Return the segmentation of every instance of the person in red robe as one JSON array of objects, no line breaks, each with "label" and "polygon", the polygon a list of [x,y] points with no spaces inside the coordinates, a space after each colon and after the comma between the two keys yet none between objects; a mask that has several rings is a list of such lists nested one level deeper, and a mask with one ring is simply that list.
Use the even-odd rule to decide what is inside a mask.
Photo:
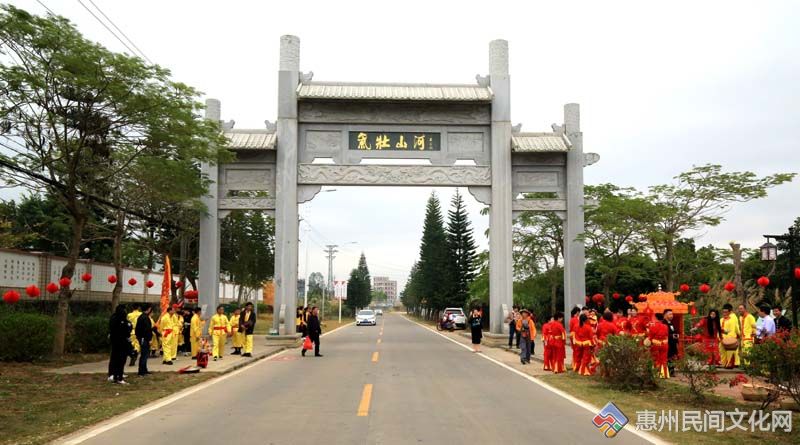
[{"label": "person in red robe", "polygon": [[544,345],[543,360],[543,370],[548,371],[552,370],[552,348],[550,344],[551,327],[554,322],[552,316],[550,320],[542,325],[542,337]]},{"label": "person in red robe", "polygon": [[613,322],[613,314],[610,312],[605,312],[602,317],[598,325],[597,329],[597,333],[598,341],[600,345],[606,343],[608,335],[618,335],[620,331],[618,326]]},{"label": "person in red robe", "polygon": [[581,308],[575,306],[571,311],[571,318],[569,324],[569,330],[570,344],[572,352],[572,362],[571,367],[573,371],[577,371],[579,364],[578,353],[578,349],[575,345],[575,336],[577,332],[579,325],[579,316],[581,312]]},{"label": "person in red robe", "polygon": [[649,322],[648,318],[643,315],[639,315],[636,306],[629,308],[628,317],[630,325],[630,335],[638,340],[643,341],[646,335],[647,325]]},{"label": "person in red robe", "polygon": [[563,322],[564,317],[562,313],[558,312],[555,316],[550,328],[550,341],[547,343],[551,345],[551,370],[555,373],[561,373],[565,372],[565,364],[566,352],[565,348],[566,344],[566,331]]},{"label": "person in red robe", "polygon": [[625,316],[622,315],[621,310],[615,318],[614,323],[617,326],[619,335],[625,335],[629,334],[630,324],[629,319]]},{"label": "person in red robe", "polygon": [[706,317],[702,318],[694,327],[691,331],[699,331],[702,340],[704,352],[708,355],[708,364],[714,366],[720,366],[720,360],[719,345],[722,338],[722,330],[718,311],[715,309],[711,309]]},{"label": "person in red robe", "polygon": [[670,378],[668,367],[668,347],[669,329],[663,322],[663,314],[655,314],[656,321],[648,326],[647,337],[650,341],[650,351],[656,368],[661,378]]},{"label": "person in red robe", "polygon": [[594,369],[593,365],[597,360],[594,354],[594,349],[596,345],[595,333],[590,324],[588,315],[582,314],[579,318],[579,326],[575,336],[575,345],[579,352],[579,364],[577,372],[581,375],[593,375]]}]

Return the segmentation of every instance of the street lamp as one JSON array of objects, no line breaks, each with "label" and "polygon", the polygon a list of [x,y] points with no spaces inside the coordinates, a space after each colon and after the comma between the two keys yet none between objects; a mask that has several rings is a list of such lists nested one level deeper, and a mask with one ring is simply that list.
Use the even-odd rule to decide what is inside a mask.
[{"label": "street lamp", "polygon": [[777,261],[777,247],[768,241],[773,238],[779,241],[785,241],[788,246],[787,252],[788,256],[788,277],[787,282],[791,290],[791,301],[792,319],[795,327],[798,327],[797,309],[798,291],[798,287],[800,287],[800,279],[794,276],[794,272],[796,257],[795,247],[800,241],[800,237],[793,226],[788,228],[788,234],[784,235],[762,235],[767,239],[767,243],[761,246],[761,253],[762,261]]}]

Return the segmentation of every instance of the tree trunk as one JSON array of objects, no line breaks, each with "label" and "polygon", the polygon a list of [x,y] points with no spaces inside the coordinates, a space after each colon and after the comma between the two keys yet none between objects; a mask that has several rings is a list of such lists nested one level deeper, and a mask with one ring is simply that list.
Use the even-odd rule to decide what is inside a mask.
[{"label": "tree trunk", "polygon": [[747,311],[747,295],[743,288],[741,276],[742,268],[742,254],[740,244],[732,242],[730,244],[733,254],[734,274],[735,294],[738,299],[739,298]]},{"label": "tree trunk", "polygon": [[665,279],[665,289],[670,292],[675,291],[674,282],[674,242],[672,237],[668,237],[665,244],[665,258],[666,262]]},{"label": "tree trunk", "polygon": [[122,252],[122,241],[125,230],[125,212],[121,211],[117,212],[116,224],[114,232],[113,257],[113,263],[117,280],[112,291],[111,309],[113,313],[119,303],[123,287],[122,281],[123,277]]},{"label": "tree trunk", "polygon": [[[72,296],[72,290],[68,287],[62,287],[59,293],[57,310],[55,324],[56,329],[53,347],[53,356],[61,356],[64,354],[66,333],[66,328],[69,309],[69,302]],[[83,231],[87,219],[85,215],[73,216],[74,222],[72,230],[72,238],[66,265],[62,268],[61,277],[73,278],[75,270],[75,266],[79,255]]]}]

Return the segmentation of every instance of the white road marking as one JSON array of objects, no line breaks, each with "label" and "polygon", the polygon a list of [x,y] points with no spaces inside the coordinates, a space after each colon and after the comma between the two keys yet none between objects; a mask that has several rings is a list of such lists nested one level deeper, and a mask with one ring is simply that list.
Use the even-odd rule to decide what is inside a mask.
[{"label": "white road marking", "polygon": [[[260,364],[270,363],[270,359],[264,358],[244,366],[239,369],[183,390],[173,395],[160,399],[133,411],[102,422],[84,433],[74,433],[51,442],[55,444],[73,445],[79,444],[96,436],[126,423],[160,408],[164,407],[193,394],[235,376]],[[288,348],[269,357],[273,359],[296,349],[297,348]],[[345,327],[352,326],[352,323],[343,325],[321,335],[323,337],[333,333]],[[76,434],[79,434],[75,437],[69,437]]]},{"label": "white road marking", "polygon": [[[484,354],[475,354],[518,375],[567,400],[587,410],[593,414],[597,414],[601,409],[589,403],[575,397],[533,377]],[[627,431],[642,438],[656,445],[667,445],[670,443],[651,434],[637,430],[630,422],[623,428]],[[410,319],[405,316],[401,317],[410,322],[418,325],[428,331],[440,336],[445,339],[471,352],[473,351],[470,347],[436,331],[435,329]]]}]

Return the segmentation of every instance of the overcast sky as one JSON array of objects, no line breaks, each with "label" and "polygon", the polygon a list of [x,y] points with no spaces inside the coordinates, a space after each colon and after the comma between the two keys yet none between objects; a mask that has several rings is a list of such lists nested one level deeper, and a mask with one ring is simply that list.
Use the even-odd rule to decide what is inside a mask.
[{"label": "overcast sky", "polygon": [[[526,131],[549,131],[550,123],[561,123],[563,103],[580,102],[585,151],[600,153],[601,161],[585,170],[587,184],[608,182],[641,188],[666,181],[697,164],[719,163],[729,170],[750,170],[760,174],[800,170],[800,152],[797,140],[800,121],[800,2],[670,2],[657,5],[647,2],[363,1],[316,2],[212,1],[94,1],[150,59],[172,70],[174,77],[222,101],[223,120],[235,119],[237,128],[262,128],[264,119],[275,120],[280,35],[293,33],[301,38],[301,70],[314,72],[314,80],[474,83],[474,75],[488,72],[488,41],[498,38],[509,39],[512,86],[512,120]],[[309,245],[309,271],[328,272],[321,245],[357,242],[345,247],[334,262],[336,279],[345,278],[363,249],[373,275],[387,275],[400,280],[400,289],[417,254],[428,188],[339,188],[302,207],[300,271],[306,270],[305,245]],[[734,206],[723,225],[700,234],[699,243],[725,246],[733,239],[752,249],[764,242],[760,234],[784,231],[800,213],[800,179],[771,191],[767,199]],[[71,19],[85,35],[118,52],[126,49],[75,0],[41,0],[50,9]],[[488,218],[477,215],[481,205],[468,197],[476,235],[484,248]],[[45,9],[34,0],[10,2],[38,14]],[[439,189],[440,200],[447,205],[454,189]]]}]

